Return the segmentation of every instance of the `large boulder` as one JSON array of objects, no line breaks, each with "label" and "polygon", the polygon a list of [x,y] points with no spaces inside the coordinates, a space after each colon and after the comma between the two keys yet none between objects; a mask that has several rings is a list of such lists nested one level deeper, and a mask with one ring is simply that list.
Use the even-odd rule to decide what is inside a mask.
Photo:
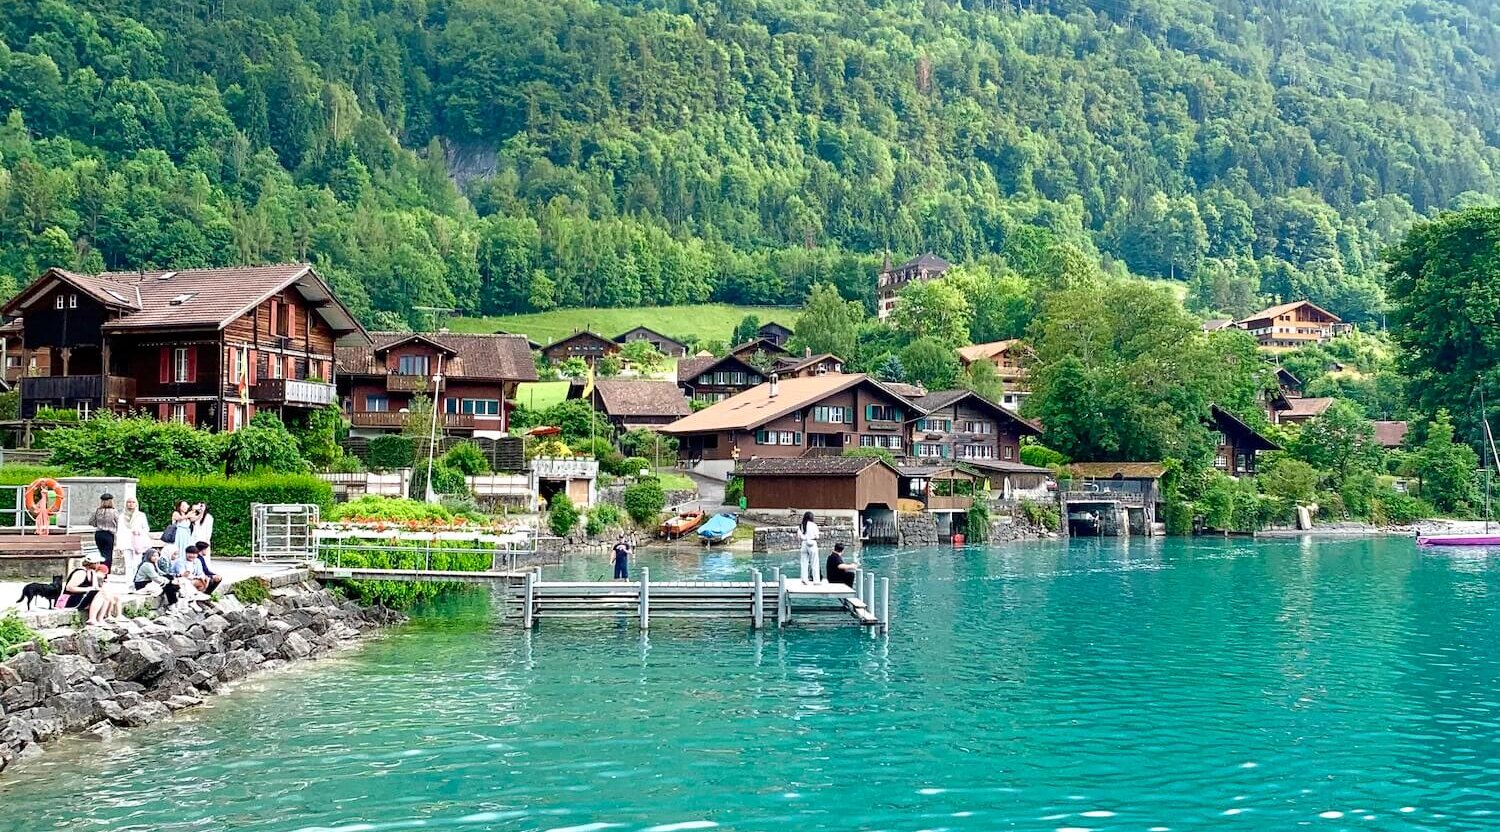
[{"label": "large boulder", "polygon": [[194,657],[203,652],[203,644],[185,635],[173,635],[168,638],[167,645],[179,659]]},{"label": "large boulder", "polygon": [[22,682],[38,682],[46,671],[42,656],[38,653],[30,651],[24,651],[5,661],[4,666]]},{"label": "large boulder", "polygon": [[313,647],[301,633],[293,632],[287,635],[282,645],[280,655],[286,659],[291,660],[305,658],[312,653]]},{"label": "large boulder", "polygon": [[43,691],[35,682],[25,681],[0,691],[0,706],[7,712],[12,712],[28,708],[38,703],[43,697]]},{"label": "large boulder", "polygon": [[117,658],[116,677],[121,680],[148,683],[173,668],[176,663],[176,657],[169,648],[158,642],[143,638],[135,638],[124,642]]},{"label": "large boulder", "polygon": [[65,732],[77,730],[93,723],[97,718],[94,698],[86,694],[69,692],[52,696],[45,701],[45,705],[55,713],[58,721]]},{"label": "large boulder", "polygon": [[168,718],[170,714],[168,707],[160,701],[148,700],[141,704],[125,711],[123,715],[122,724],[128,727],[140,727],[152,724]]},{"label": "large boulder", "polygon": [[8,746],[12,748],[19,749],[34,741],[35,737],[34,726],[30,720],[17,715],[11,715],[0,720],[0,746]]}]

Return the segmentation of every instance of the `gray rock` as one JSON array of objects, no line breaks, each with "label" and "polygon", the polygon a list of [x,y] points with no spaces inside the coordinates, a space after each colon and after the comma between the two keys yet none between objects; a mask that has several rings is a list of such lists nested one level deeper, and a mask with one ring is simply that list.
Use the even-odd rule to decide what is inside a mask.
[{"label": "gray rock", "polygon": [[4,664],[0,664],[0,691],[21,684],[22,680],[19,674],[12,668]]},{"label": "gray rock", "polygon": [[124,719],[125,708],[118,702],[114,700],[100,700],[95,703],[96,711],[98,717],[116,724],[122,724]]},{"label": "gray rock", "polygon": [[18,749],[35,740],[35,728],[32,721],[21,716],[11,715],[0,721],[0,746],[7,746]]},{"label": "gray rock", "polygon": [[144,694],[139,692],[122,692],[113,700],[124,710],[128,710],[137,706],[146,701]]},{"label": "gray rock", "polygon": [[38,703],[42,697],[42,691],[35,682],[26,681],[9,688],[0,693],[0,706],[3,706],[6,712],[13,712],[27,708]]},{"label": "gray rock", "polygon": [[96,668],[92,662],[79,655],[55,655],[44,658],[45,669],[42,684],[51,693],[62,693],[78,683],[96,675]]},{"label": "gray rock", "polygon": [[267,632],[250,640],[248,646],[266,655],[273,655],[279,653],[286,636],[280,633]]},{"label": "gray rock", "polygon": [[22,681],[29,682],[36,682],[41,679],[45,671],[42,655],[29,651],[19,653],[6,661],[4,665]]},{"label": "gray rock", "polygon": [[112,681],[110,685],[112,692],[117,696],[128,693],[140,693],[146,690],[144,686],[136,682],[118,681]]},{"label": "gray rock", "polygon": [[96,741],[105,742],[113,739],[119,734],[119,730],[110,721],[102,721],[85,730],[82,736],[86,739]]},{"label": "gray rock", "polygon": [[163,703],[151,700],[147,700],[141,704],[124,712],[122,724],[128,727],[139,727],[152,724],[168,718],[170,714],[168,707]]},{"label": "gray rock", "polygon": [[93,723],[96,719],[95,700],[86,694],[69,692],[52,696],[45,701],[46,706],[55,712],[63,731],[73,731]]},{"label": "gray rock", "polygon": [[288,634],[283,644],[280,655],[289,660],[305,658],[311,654],[313,647],[298,631]]},{"label": "gray rock", "polygon": [[60,737],[63,732],[63,725],[55,718],[50,716],[45,718],[34,717],[30,719],[30,725],[37,743],[50,742]]},{"label": "gray rock", "polygon": [[116,676],[122,680],[148,683],[174,667],[176,663],[176,657],[167,647],[155,641],[143,638],[136,638],[124,642],[117,663]]},{"label": "gray rock", "polygon": [[167,645],[179,659],[196,656],[203,652],[203,648],[200,642],[184,635],[172,635],[167,641]]},{"label": "gray rock", "polygon": [[201,697],[189,694],[171,696],[165,703],[170,711],[176,711],[191,707],[201,705],[203,701]]},{"label": "gray rock", "polygon": [[230,626],[225,617],[221,615],[212,615],[205,618],[203,622],[199,625],[209,634],[222,633]]}]

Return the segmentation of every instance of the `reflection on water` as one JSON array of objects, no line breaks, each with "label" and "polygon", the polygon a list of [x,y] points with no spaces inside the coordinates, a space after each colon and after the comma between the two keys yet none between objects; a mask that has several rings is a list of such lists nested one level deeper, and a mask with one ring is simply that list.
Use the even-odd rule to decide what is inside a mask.
[{"label": "reflection on water", "polygon": [[[549,623],[531,634],[498,622],[484,591],[447,599],[401,630],[351,656],[256,680],[208,707],[105,746],[70,741],[0,777],[0,830],[282,830],[493,829],[518,830],[1191,829],[1230,824],[1249,829],[1489,829],[1497,824],[1499,670],[1495,560],[1417,552],[1409,539],[1334,542],[1100,541],[867,553],[868,565],[893,579],[894,625],[888,640],[851,627],[756,633],[739,624],[662,621],[645,637],[629,621]],[[642,556],[655,577],[736,577],[793,560],[684,549]],[[600,578],[606,560],[598,555],[561,568],[569,578]]]}]

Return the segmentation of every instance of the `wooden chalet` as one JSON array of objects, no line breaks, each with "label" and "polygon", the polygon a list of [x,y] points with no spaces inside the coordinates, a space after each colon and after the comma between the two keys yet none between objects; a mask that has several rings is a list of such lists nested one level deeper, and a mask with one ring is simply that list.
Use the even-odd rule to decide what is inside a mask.
[{"label": "wooden chalet", "polygon": [[1216,405],[1210,405],[1209,427],[1215,432],[1216,447],[1215,468],[1233,476],[1253,476],[1257,470],[1256,459],[1258,452],[1280,450],[1280,446],[1265,437],[1232,413]]},{"label": "wooden chalet", "polygon": [[1234,326],[1247,331],[1256,338],[1259,347],[1266,352],[1281,352],[1312,344],[1323,344],[1351,328],[1337,316],[1307,301],[1303,300],[1273,306],[1235,322]]},{"label": "wooden chalet", "polygon": [[878,305],[877,310],[879,319],[885,320],[894,308],[897,296],[904,286],[914,281],[924,281],[939,277],[953,266],[947,261],[930,252],[926,252],[896,267],[891,266],[888,254],[877,282]]},{"label": "wooden chalet", "polygon": [[906,421],[914,411],[909,402],[866,374],[828,374],[782,380],[774,379],[664,426],[663,432],[680,437],[679,457],[691,461],[701,472],[716,475],[728,474],[736,460],[755,458],[789,458],[822,454],[837,455],[849,447],[880,447],[900,456],[906,447]]},{"label": "wooden chalet", "polygon": [[603,379],[595,382],[590,399],[592,406],[606,417],[616,430],[622,432],[640,428],[658,429],[692,413],[688,403],[675,383],[670,381],[649,379]]},{"label": "wooden chalet", "polygon": [[1026,383],[1027,371],[1024,364],[1029,349],[1021,339],[1008,339],[963,347],[957,350],[961,364],[966,368],[975,362],[988,361],[994,366],[1003,388],[1000,404],[1010,410],[1018,412],[1029,393]]},{"label": "wooden chalet", "polygon": [[895,510],[898,501],[899,473],[891,465],[876,457],[821,456],[800,458],[755,458],[740,463],[735,473],[743,480],[746,508],[754,510],[880,512],[887,515]]},{"label": "wooden chalet", "polygon": [[1302,424],[1320,416],[1327,411],[1334,401],[1331,397],[1295,397],[1286,399],[1290,407],[1278,413],[1278,424]]},{"label": "wooden chalet", "polygon": [[788,351],[784,347],[769,340],[758,337],[731,348],[729,354],[748,361],[758,354],[762,355],[769,361],[789,355]]},{"label": "wooden chalet", "polygon": [[1380,447],[1390,450],[1402,448],[1405,444],[1409,433],[1409,424],[1405,421],[1377,420],[1373,422],[1374,428],[1374,440]]},{"label": "wooden chalet", "polygon": [[920,459],[957,460],[967,462],[999,461],[1018,462],[1021,438],[1040,435],[1041,427],[967,389],[932,392],[911,401],[916,411],[912,432],[911,456]]},{"label": "wooden chalet", "polygon": [[430,399],[438,410],[439,429],[449,434],[495,438],[506,434],[518,383],[539,378],[526,337],[515,334],[462,334],[443,331],[434,333],[373,332],[371,344],[343,347],[337,350],[340,400],[355,434],[368,436],[401,431],[416,397]]},{"label": "wooden chalet", "polygon": [[683,358],[678,361],[676,370],[677,384],[683,395],[695,402],[709,404],[724,400],[765,382],[766,378],[762,371],[738,356],[730,355],[722,358],[710,357]]},{"label": "wooden chalet", "polygon": [[794,334],[793,330],[776,322],[765,322],[757,331],[757,337],[775,344],[784,347]]},{"label": "wooden chalet", "polygon": [[809,349],[802,357],[784,357],[776,360],[772,366],[780,378],[790,378],[844,372],[844,362],[839,357],[829,354],[812,355]]},{"label": "wooden chalet", "polygon": [[549,363],[558,364],[570,358],[579,358],[591,365],[604,355],[617,355],[621,348],[619,343],[586,330],[582,330],[560,339],[542,348],[540,352]]},{"label": "wooden chalet", "polygon": [[687,353],[687,345],[682,342],[643,326],[637,326],[614,337],[614,341],[619,344],[624,345],[634,341],[646,341],[650,343],[662,354],[669,357],[684,357]]},{"label": "wooden chalet", "polygon": [[335,403],[335,345],[368,345],[369,336],[309,264],[284,264],[267,266],[84,275],[53,268],[37,278],[4,307],[5,316],[21,318],[21,416],[30,418],[39,407],[69,408],[85,417],[99,410],[122,412],[139,410],[204,428],[232,431],[248,423],[255,412],[269,409],[294,422],[313,410]]}]

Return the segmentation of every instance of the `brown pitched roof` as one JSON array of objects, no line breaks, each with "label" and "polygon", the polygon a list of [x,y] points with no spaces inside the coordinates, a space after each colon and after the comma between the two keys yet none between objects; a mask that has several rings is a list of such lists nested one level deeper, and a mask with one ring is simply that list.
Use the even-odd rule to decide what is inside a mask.
[{"label": "brown pitched roof", "polygon": [[585,339],[591,339],[609,347],[613,347],[617,350],[619,345],[609,339],[598,335],[588,330],[581,330],[558,339],[542,348],[543,351],[550,350],[555,347],[565,344],[571,341]]},{"label": "brown pitched roof", "polygon": [[1243,450],[1268,451],[1283,450],[1280,446],[1257,431],[1233,413],[1216,405],[1210,405],[1211,416],[1219,426],[1221,430],[1226,426],[1231,430],[1238,430],[1242,435],[1252,437],[1251,447],[1244,447]]},{"label": "brown pitched roof", "polygon": [[856,475],[874,466],[883,466],[899,474],[895,469],[879,457],[843,456],[815,456],[790,458],[759,458],[741,461],[736,473],[741,476],[851,476]]},{"label": "brown pitched roof", "polygon": [[600,405],[606,414],[617,417],[642,416],[686,416],[692,411],[682,393],[674,383],[662,380],[633,380],[609,379],[595,381],[595,394]]},{"label": "brown pitched roof", "polygon": [[843,360],[837,356],[829,353],[824,353],[805,357],[801,356],[778,358],[775,363],[775,370],[780,373],[794,373],[814,364],[830,360],[842,364]]},{"label": "brown pitched roof", "polygon": [[399,344],[418,338],[450,351],[451,358],[444,360],[443,373],[448,378],[467,378],[487,380],[535,381],[538,377],[526,337],[518,335],[455,333],[426,333],[372,332],[373,345],[337,348],[335,352],[338,372],[351,374],[384,376],[388,372],[384,363],[377,360],[377,356]]},{"label": "brown pitched roof", "polygon": [[924,414],[928,414],[966,399],[970,399],[997,414],[1002,418],[1012,421],[1021,427],[1025,433],[1032,435],[1040,435],[1043,431],[1040,425],[1024,418],[1012,411],[1001,406],[970,390],[960,389],[934,391],[922,396],[909,399],[911,403]]},{"label": "brown pitched roof", "polygon": [[759,375],[763,375],[762,371],[750,364],[742,358],[734,355],[728,355],[721,358],[712,356],[704,357],[683,358],[678,360],[676,377],[679,383],[683,383],[691,381],[704,372],[715,369],[721,364],[730,364],[749,372],[753,372]]},{"label": "brown pitched roof", "polygon": [[645,326],[636,326],[617,335],[613,339],[616,343],[625,344],[628,336],[636,332],[643,332],[655,337],[658,340],[671,343],[684,348],[687,346],[681,341],[671,337]]},{"label": "brown pitched roof", "polygon": [[1053,471],[1049,468],[1030,465],[1016,461],[972,459],[964,461],[969,465],[982,470],[1006,473],[1037,474],[1050,475]]},{"label": "brown pitched roof", "polygon": [[1020,339],[1007,339],[999,341],[977,344],[959,348],[957,351],[960,358],[966,364],[974,361],[993,357],[1008,351],[1021,343]]},{"label": "brown pitched roof", "polygon": [[1373,422],[1374,430],[1374,436],[1376,443],[1385,448],[1397,448],[1402,446],[1405,442],[1409,427],[1407,421],[1393,421],[1381,420]]},{"label": "brown pitched roof", "polygon": [[195,329],[221,329],[247,313],[273,294],[292,287],[314,304],[325,321],[346,341],[361,342],[367,340],[363,329],[309,264],[293,264],[140,272],[109,272],[96,275],[84,275],[52,268],[6,304],[6,314],[21,314],[53,278],[76,288],[123,315],[103,325],[106,331],[127,331],[152,328]]},{"label": "brown pitched roof", "polygon": [[933,270],[946,270],[951,268],[951,264],[942,258],[931,252],[926,252],[908,261],[897,267],[898,270],[914,267],[922,267]]},{"label": "brown pitched roof", "polygon": [[1288,399],[1291,409],[1282,413],[1282,418],[1308,418],[1322,415],[1334,402],[1334,398],[1320,397],[1292,397]]},{"label": "brown pitched roof", "polygon": [[1240,320],[1237,324],[1243,324],[1258,320],[1271,319],[1306,305],[1331,318],[1333,322],[1341,322],[1340,318],[1332,313],[1306,300],[1299,300],[1270,307]]},{"label": "brown pitched roof", "polygon": [[771,355],[785,355],[789,352],[784,348],[764,338],[757,337],[731,348],[729,355],[753,354],[758,351]]},{"label": "brown pitched roof", "polygon": [[1094,462],[1092,463],[1074,463],[1068,467],[1076,477],[1095,479],[1111,479],[1116,477],[1142,479],[1156,479],[1164,475],[1166,468],[1163,464],[1151,462]]},{"label": "brown pitched roof", "polygon": [[771,382],[764,383],[665,426],[663,432],[681,434],[751,429],[793,411],[813,404],[833,394],[860,384],[871,384],[905,404],[910,404],[907,400],[866,374],[830,374],[787,379],[777,382],[778,395],[770,396]]}]

